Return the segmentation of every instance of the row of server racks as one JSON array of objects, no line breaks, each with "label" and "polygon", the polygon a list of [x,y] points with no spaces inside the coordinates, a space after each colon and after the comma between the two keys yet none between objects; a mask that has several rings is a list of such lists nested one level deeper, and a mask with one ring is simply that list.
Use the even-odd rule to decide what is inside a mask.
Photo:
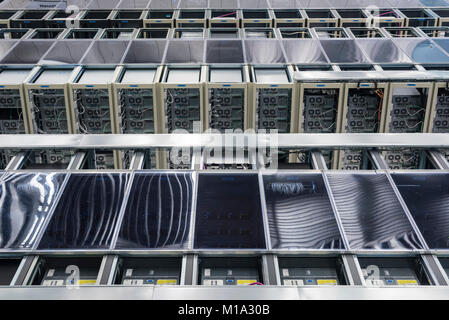
[{"label": "row of server racks", "polygon": [[318,9],[234,9],[230,8],[208,9],[122,10],[84,10],[74,13],[61,10],[28,10],[18,11],[0,9],[0,28],[49,28],[70,27],[93,28],[164,28],[187,27],[202,27],[206,28],[225,27],[237,28],[242,27],[354,27],[387,26],[392,27],[449,26],[449,8],[374,8]]},{"label": "row of server racks", "polygon": [[[366,171],[362,172],[326,171],[269,172],[215,171],[204,172],[182,171],[145,171],[85,172],[77,170],[53,172],[11,171],[2,175],[2,191],[11,204],[2,207],[5,224],[16,223],[16,228],[10,231],[2,229],[0,265],[0,286],[51,286],[55,287],[100,285],[117,286],[169,285],[236,286],[244,285],[309,286],[409,287],[440,286],[447,290],[449,270],[447,228],[441,189],[448,187],[447,172]],[[357,205],[363,197],[373,197],[375,201],[366,201],[363,208]],[[19,222],[12,218],[22,214],[24,219]],[[165,214],[158,218],[158,213],[172,211],[172,216]],[[374,219],[358,219],[366,213]],[[22,210],[14,209],[14,204],[21,204]],[[39,219],[39,224],[31,224],[34,218]],[[36,190],[48,190],[37,195]],[[13,198],[17,191],[22,196]],[[89,201],[94,195],[98,201]],[[35,205],[36,211],[27,210]],[[428,204],[436,205],[429,210]]]},{"label": "row of server racks", "polygon": [[[213,66],[123,66],[114,67],[96,67],[92,66],[62,67],[43,66],[31,68],[5,66],[0,73],[2,116],[0,122],[1,134],[133,134],[174,133],[231,132],[240,132],[251,130],[258,132],[275,130],[279,133],[411,133],[418,132],[445,133],[449,132],[449,94],[445,77],[439,79],[436,71],[405,71],[405,78],[398,80],[379,80],[369,81],[363,78],[365,72],[343,71],[298,71],[302,66],[251,66],[243,65]],[[328,167],[338,169],[363,169],[362,154],[342,151],[329,154]],[[410,151],[403,154],[392,153],[387,155],[391,168],[396,169],[423,168],[418,151]],[[97,168],[126,168],[128,163],[123,163],[125,156],[120,152],[116,152]],[[152,166],[156,168],[171,168],[170,161],[154,155]],[[290,154],[288,162],[301,162],[301,155]],[[68,157],[60,154],[54,159],[68,161]],[[422,77],[422,73],[435,75],[433,80]],[[395,73],[395,71],[373,72],[377,73]],[[182,168],[190,168],[191,164],[187,163]],[[300,77],[295,81],[295,71]]]}]

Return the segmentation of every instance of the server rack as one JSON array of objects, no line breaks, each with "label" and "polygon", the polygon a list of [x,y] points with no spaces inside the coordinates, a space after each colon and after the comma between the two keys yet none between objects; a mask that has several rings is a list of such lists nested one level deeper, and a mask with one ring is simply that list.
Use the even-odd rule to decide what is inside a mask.
[{"label": "server rack", "polygon": [[147,15],[144,20],[144,24],[145,28],[174,28],[175,26],[175,17],[174,19],[175,11],[173,10],[154,10],[150,9],[147,14]]},{"label": "server rack", "polygon": [[241,26],[242,28],[251,27],[266,27],[271,28],[272,26],[272,21],[273,19],[271,11],[267,9],[242,9],[242,19]]},{"label": "server rack", "polygon": [[307,27],[311,28],[318,27],[338,27],[339,19],[338,13],[332,9],[304,9],[303,11],[305,16],[307,20]]},{"label": "server rack", "polygon": [[209,9],[208,12],[209,28],[239,28],[241,19],[241,11],[237,9]]},{"label": "server rack", "polygon": [[206,75],[205,96],[205,103],[208,107],[204,108],[203,121],[203,128],[217,130],[221,132],[228,130],[239,130],[243,131],[249,128],[249,118],[248,98],[249,72],[247,66],[235,65],[229,65],[225,66],[219,65],[210,65],[205,68]]},{"label": "server rack", "polygon": [[176,27],[181,28],[207,28],[207,17],[205,9],[179,9],[175,15]]},{"label": "server rack", "polygon": [[306,21],[302,11],[297,9],[273,9],[272,14],[274,21],[273,28],[292,28],[305,27]]},{"label": "server rack", "polygon": [[[161,66],[141,66],[130,65],[126,66],[119,66],[113,84],[113,90],[115,105],[116,109],[113,114],[115,126],[113,132],[117,134],[129,133],[134,134],[152,134],[162,132],[161,125],[158,121],[160,118],[158,114],[159,109],[157,104],[159,92],[157,83],[161,76],[163,69]],[[119,151],[118,162],[118,168],[128,168],[130,163],[124,163],[123,160],[130,159],[130,151]],[[156,154],[155,150],[150,150],[150,165],[153,169],[157,165]]]},{"label": "server rack", "polygon": [[[115,126],[114,111],[114,101],[112,87],[113,80],[117,77],[115,67],[91,67],[77,67],[69,81],[71,109],[71,114],[70,118],[73,119],[72,128],[72,133],[79,133],[90,134],[95,133],[104,134],[108,134],[112,133]],[[118,168],[120,165],[120,159],[118,151],[105,151],[95,150],[95,168],[102,169]]]},{"label": "server rack", "polygon": [[[305,71],[297,74],[299,97],[298,132],[305,133],[332,133],[341,132],[341,126],[344,94],[344,85],[339,77],[337,79],[332,71]],[[327,151],[325,157],[329,168],[336,168],[338,164],[338,151],[331,152]],[[322,122],[323,118],[325,122]]]}]

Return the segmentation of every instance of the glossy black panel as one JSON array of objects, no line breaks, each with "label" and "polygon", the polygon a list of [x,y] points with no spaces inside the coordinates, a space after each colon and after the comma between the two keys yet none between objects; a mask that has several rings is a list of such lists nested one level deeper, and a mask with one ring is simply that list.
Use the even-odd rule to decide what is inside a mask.
[{"label": "glossy black panel", "polygon": [[385,174],[365,174],[332,173],[327,174],[334,199],[351,249],[421,249],[422,247],[388,179]]},{"label": "glossy black panel", "polygon": [[110,246],[123,200],[126,187],[130,174],[126,173],[112,173],[78,174],[79,173],[70,175],[68,183],[64,191],[41,241],[38,248],[41,249],[106,249]]},{"label": "glossy black panel", "polygon": [[6,173],[0,181],[0,249],[31,249],[35,243],[36,238],[50,212],[50,210],[54,204],[66,174],[58,173]]},{"label": "glossy black panel", "polygon": [[141,173],[135,174],[121,227],[116,245],[116,249],[133,248],[141,249],[148,248],[182,249],[188,245],[192,204],[193,182],[191,173]]},{"label": "glossy black panel", "polygon": [[445,173],[394,173],[392,176],[400,192],[418,227],[426,242],[431,249],[449,249],[449,174]]},{"label": "glossy black panel", "polygon": [[338,227],[324,183],[321,174],[306,174],[300,175],[275,174],[271,175],[265,175],[263,179],[264,183],[266,204],[271,241],[273,249],[343,249],[344,245]]},{"label": "glossy black panel", "polygon": [[265,240],[262,215],[260,193],[257,174],[234,174],[199,174],[195,232],[195,242],[194,247],[203,249],[207,248],[240,249],[246,248],[261,249],[266,247]]}]

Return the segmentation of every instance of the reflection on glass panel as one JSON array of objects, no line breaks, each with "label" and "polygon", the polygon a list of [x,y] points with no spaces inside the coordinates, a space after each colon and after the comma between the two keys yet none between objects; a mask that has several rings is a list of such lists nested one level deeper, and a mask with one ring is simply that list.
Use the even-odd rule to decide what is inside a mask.
[{"label": "reflection on glass panel", "polygon": [[307,63],[329,63],[318,41],[314,40],[303,39],[305,40],[286,40],[282,42],[284,46],[288,63],[298,64]]},{"label": "reflection on glass panel", "polygon": [[125,173],[97,173],[93,174],[72,174],[69,178],[68,182],[47,228],[39,245],[38,249],[106,249],[110,246],[119,215],[127,183],[129,179],[129,174]]},{"label": "reflection on glass panel", "polygon": [[258,174],[239,174],[199,174],[195,232],[195,248],[214,248],[239,249],[247,248],[260,249],[265,248],[265,240],[262,216],[261,203],[258,179]]},{"label": "reflection on glass panel", "polygon": [[273,249],[343,249],[344,246],[321,174],[305,174],[301,175],[265,175],[263,179],[264,183],[266,204],[271,241]]},{"label": "reflection on glass panel", "polygon": [[257,64],[270,64],[285,63],[285,58],[279,41],[275,40],[262,40],[246,40],[244,41],[246,52],[246,59],[248,63]]},{"label": "reflection on glass panel", "polygon": [[435,45],[432,41],[424,39],[395,39],[395,44],[399,46],[415,63],[445,63],[449,62],[449,55],[445,54],[439,47]]},{"label": "reflection on glass panel", "polygon": [[432,249],[449,249],[449,174],[445,173],[420,173],[416,174],[404,173],[394,173],[392,176],[398,188],[420,231],[428,245]]},{"label": "reflection on glass panel", "polygon": [[0,248],[5,249],[29,249],[33,247],[37,236],[43,225],[57,197],[66,174],[58,173],[41,173],[15,174],[7,173],[0,181]]},{"label": "reflection on glass panel", "polygon": [[189,239],[193,186],[192,173],[136,173],[134,177],[121,228],[119,234],[116,246],[117,249],[128,248],[156,248],[175,249],[186,248]]},{"label": "reflection on glass panel", "polygon": [[404,52],[397,47],[392,40],[388,39],[358,39],[357,43],[367,54],[370,59],[375,63],[411,63],[411,61]]},{"label": "reflection on glass panel", "polygon": [[327,175],[341,221],[351,249],[421,249],[422,247],[410,223],[385,174],[362,174],[332,173]]},{"label": "reflection on glass panel", "polygon": [[333,63],[369,63],[369,60],[361,50],[358,46],[355,40],[320,40],[321,44],[330,61]]}]

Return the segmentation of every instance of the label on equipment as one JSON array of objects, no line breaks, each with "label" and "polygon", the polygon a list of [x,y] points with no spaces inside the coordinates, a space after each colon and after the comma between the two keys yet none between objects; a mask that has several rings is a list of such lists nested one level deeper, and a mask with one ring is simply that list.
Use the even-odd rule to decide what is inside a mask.
[{"label": "label on equipment", "polygon": [[143,285],[143,279],[124,279],[123,284],[124,285]]},{"label": "label on equipment", "polygon": [[159,279],[156,284],[159,285],[175,285],[177,284],[177,280],[175,279]]},{"label": "label on equipment", "polygon": [[132,276],[133,270],[134,269],[127,269],[125,275],[125,276],[129,277]]},{"label": "label on equipment", "polygon": [[365,281],[368,286],[382,286],[384,285],[384,281],[380,279],[366,279]]},{"label": "label on equipment", "polygon": [[42,286],[63,286],[64,284],[64,280],[44,280],[42,284]]},{"label": "label on equipment", "polygon": [[284,279],[283,281],[283,285],[288,286],[302,286],[304,285],[304,281],[301,279]]},{"label": "label on equipment", "polygon": [[216,280],[206,279],[204,280],[203,281],[203,285],[210,286],[222,286],[224,285],[224,281],[222,280]]},{"label": "label on equipment", "polygon": [[399,285],[416,286],[418,285],[418,282],[416,280],[412,279],[406,279],[400,280],[402,279],[398,280],[397,279],[397,284]]},{"label": "label on equipment", "polygon": [[209,269],[204,269],[204,276],[209,277],[210,277],[211,273],[211,270]]},{"label": "label on equipment", "polygon": [[237,281],[237,285],[247,285],[257,282],[257,280],[250,280],[242,279],[238,279]]},{"label": "label on equipment", "polygon": [[282,272],[284,277],[288,277],[289,275],[289,270],[287,268],[283,268],[285,269],[282,269]]},{"label": "label on equipment", "polygon": [[48,277],[53,277],[55,272],[55,269],[49,269],[47,276]]},{"label": "label on equipment", "polygon": [[96,280],[79,280],[78,283],[80,285],[94,285],[96,284]]},{"label": "label on equipment", "polygon": [[317,282],[318,285],[337,285],[337,280],[333,279],[318,279]]}]

